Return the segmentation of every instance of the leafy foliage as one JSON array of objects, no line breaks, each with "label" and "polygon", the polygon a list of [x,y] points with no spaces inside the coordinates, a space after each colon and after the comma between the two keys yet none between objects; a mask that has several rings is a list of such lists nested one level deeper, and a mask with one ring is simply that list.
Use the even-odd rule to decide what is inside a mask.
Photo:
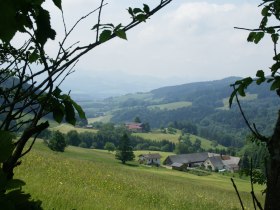
[{"label": "leafy foliage", "polygon": [[60,131],[55,131],[52,136],[48,143],[48,146],[51,150],[60,152],[64,152],[65,148],[66,148],[67,144],[65,137]]},{"label": "leafy foliage", "polygon": [[274,0],[272,1],[263,1],[263,8],[261,12],[262,16],[262,19],[258,29],[252,29],[248,36],[247,41],[257,44],[266,36],[264,35],[269,35],[271,39],[274,46],[274,54],[273,58],[274,62],[270,68],[271,73],[266,77],[263,70],[258,70],[256,73],[256,78],[247,77],[241,80],[236,81],[232,86],[235,88],[231,95],[229,102],[231,106],[233,99],[237,93],[243,97],[247,94],[244,93],[248,86],[254,82],[258,85],[266,82],[270,84],[270,90],[275,91],[279,90],[280,86],[280,78],[277,73],[280,68],[280,53],[277,53],[277,46],[279,38],[279,30],[277,30],[280,26],[268,25],[269,21],[277,20],[279,21],[279,0]]}]

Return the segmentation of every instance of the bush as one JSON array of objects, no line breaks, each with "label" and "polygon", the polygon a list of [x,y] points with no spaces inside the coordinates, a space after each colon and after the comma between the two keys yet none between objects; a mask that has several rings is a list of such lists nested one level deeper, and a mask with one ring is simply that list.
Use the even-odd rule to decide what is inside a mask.
[{"label": "bush", "polygon": [[60,152],[64,152],[65,148],[67,145],[65,137],[60,131],[55,131],[52,136],[48,143],[48,146],[51,150]]}]

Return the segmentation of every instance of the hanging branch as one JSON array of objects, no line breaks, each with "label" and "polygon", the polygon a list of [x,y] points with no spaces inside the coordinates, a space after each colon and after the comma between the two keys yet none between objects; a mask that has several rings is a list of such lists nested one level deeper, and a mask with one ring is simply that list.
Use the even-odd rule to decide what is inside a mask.
[{"label": "hanging branch", "polygon": [[253,124],[253,128],[250,124],[243,110],[239,100],[238,95],[234,84],[233,86],[232,84],[235,94],[236,101],[241,114],[247,126],[256,138],[260,140],[262,142],[268,143],[269,142],[269,138],[266,137],[260,134],[255,125],[256,124]]}]

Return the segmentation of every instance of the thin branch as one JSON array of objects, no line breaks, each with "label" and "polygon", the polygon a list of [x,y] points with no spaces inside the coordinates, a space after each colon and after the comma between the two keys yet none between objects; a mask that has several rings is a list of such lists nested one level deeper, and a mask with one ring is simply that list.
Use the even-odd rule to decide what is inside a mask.
[{"label": "thin branch", "polygon": [[99,8],[98,18],[97,23],[96,38],[96,43],[98,41],[99,33],[100,24],[101,18],[101,14],[103,6],[102,7],[104,0],[101,0],[101,4]]},{"label": "thin branch", "polygon": [[[264,29],[267,29],[265,28],[263,29],[257,28],[259,29],[251,29],[240,27],[234,27],[234,29],[237,29],[249,31],[253,32],[264,31]],[[280,29],[280,26],[269,26],[271,27],[267,27],[267,28],[276,29]]]},{"label": "thin branch", "polygon": [[253,168],[252,164],[253,166],[252,162],[253,162],[251,157],[250,168],[250,176],[251,190],[252,199],[254,207],[255,210],[256,210],[255,196],[254,192],[253,181],[253,171],[252,173],[253,169]]},{"label": "thin branch", "polygon": [[238,191],[237,186],[236,186],[234,181],[232,177],[231,180],[231,181],[235,190],[239,200],[240,204],[242,208],[242,210],[244,210],[244,208],[242,200]]},{"label": "thin branch", "polygon": [[[239,94],[235,93],[235,97],[237,102],[238,107],[243,118],[247,126],[256,138],[263,142],[267,143],[269,139],[259,133],[255,126],[254,125],[254,130],[251,126],[242,108],[239,100],[238,95]],[[233,85],[234,91],[236,91],[235,85]]]}]

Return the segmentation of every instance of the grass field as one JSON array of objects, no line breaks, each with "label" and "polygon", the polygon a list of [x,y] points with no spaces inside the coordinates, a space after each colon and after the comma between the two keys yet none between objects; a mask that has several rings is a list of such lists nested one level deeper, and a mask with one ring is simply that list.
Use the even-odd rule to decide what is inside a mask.
[{"label": "grass field", "polygon": [[[127,165],[123,165],[114,159],[114,155],[105,151],[101,151],[72,147],[68,147],[64,153],[58,153],[50,151],[42,142],[37,142],[32,152],[23,158],[22,165],[16,168],[16,178],[20,178],[26,181],[27,185],[23,187],[24,191],[32,194],[33,199],[39,199],[43,201],[43,209],[47,209],[67,210],[71,209],[88,210],[118,209],[139,210],[148,209],[173,210],[210,210],[215,209],[219,210],[223,209],[227,210],[240,209],[239,203],[229,178],[220,174],[214,174],[207,176],[201,177],[183,172],[173,171],[168,169],[162,168],[140,166],[135,162],[131,162]],[[235,178],[236,185],[237,185],[246,209],[253,209],[252,203],[250,197],[250,185],[248,181]],[[255,190],[259,198],[261,195],[260,190],[263,188],[255,185]]]},{"label": "grass field", "polygon": [[[168,140],[174,143],[178,143],[178,139],[180,135],[180,131],[175,134],[168,134],[162,133],[159,131],[153,131],[155,132],[143,133],[133,133],[132,135],[141,137],[145,139],[153,140],[158,141],[164,140]],[[212,148],[214,148],[211,144],[211,141],[204,138],[193,135],[190,135],[190,139],[193,144],[197,138],[201,140],[201,147],[206,150]],[[224,149],[227,147],[221,146],[223,145],[219,145],[215,148],[222,149]]]},{"label": "grass field", "polygon": [[88,118],[87,121],[88,119],[88,123],[101,122],[106,123],[110,122],[110,121],[112,117],[112,115],[104,115],[106,116],[102,116],[93,118]]},{"label": "grass field", "polygon": [[177,102],[164,104],[154,105],[148,106],[149,109],[159,108],[159,109],[163,110],[167,109],[165,110],[174,110],[179,108],[188,107],[192,105],[192,102],[180,101],[182,102]]},{"label": "grass field", "polygon": [[56,131],[58,130],[63,133],[66,133],[72,130],[75,130],[80,133],[83,132],[88,132],[97,133],[97,130],[95,129],[90,129],[75,127],[69,124],[62,124],[58,125],[55,127],[50,128],[50,130]]}]

